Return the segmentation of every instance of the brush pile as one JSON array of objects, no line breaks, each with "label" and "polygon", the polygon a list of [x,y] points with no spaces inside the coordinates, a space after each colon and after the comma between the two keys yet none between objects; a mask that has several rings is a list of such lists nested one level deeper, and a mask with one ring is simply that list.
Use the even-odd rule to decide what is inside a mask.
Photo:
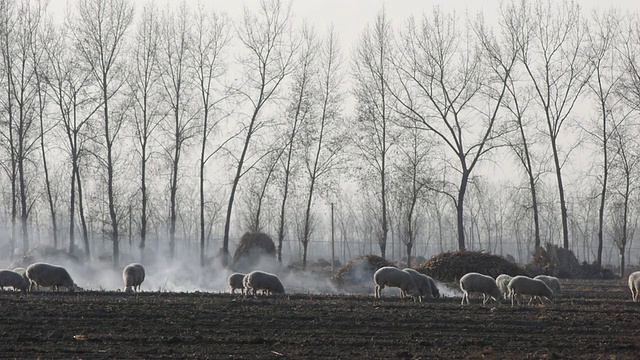
[{"label": "brush pile", "polygon": [[544,248],[542,247],[537,248],[533,254],[530,262],[526,267],[528,271],[535,275],[542,274],[551,275],[560,278],[587,279],[613,279],[617,278],[611,270],[602,268],[594,264],[589,264],[585,262],[581,264],[572,251],[553,244],[547,243]]},{"label": "brush pile", "polygon": [[55,248],[50,246],[36,246],[28,251],[26,254],[14,260],[12,264],[8,267],[11,269],[21,267],[25,268],[31,264],[36,262],[61,263],[72,263],[81,264],[82,260],[78,256],[71,254],[64,250]]},{"label": "brush pile", "polygon": [[237,271],[244,271],[252,268],[265,258],[270,259],[275,259],[276,248],[272,239],[266,233],[254,233],[246,232],[241,238],[233,256],[232,264],[232,268]]},{"label": "brush pile", "polygon": [[523,269],[500,256],[490,254],[485,252],[477,251],[458,250],[453,252],[445,252],[434,256],[416,267],[416,270],[443,282],[457,282],[464,275],[470,272],[478,272],[495,278],[501,274],[507,274],[512,276],[521,275],[528,275],[528,273]]},{"label": "brush pile", "polygon": [[344,266],[337,270],[332,280],[336,285],[345,287],[354,286],[370,285],[373,284],[373,274],[380,268],[386,266],[395,266],[395,265],[379,256],[375,255],[365,255],[350,261]]}]

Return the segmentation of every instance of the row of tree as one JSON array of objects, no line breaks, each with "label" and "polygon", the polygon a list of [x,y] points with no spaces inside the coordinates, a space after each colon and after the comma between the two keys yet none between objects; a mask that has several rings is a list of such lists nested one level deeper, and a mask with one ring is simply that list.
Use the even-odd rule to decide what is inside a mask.
[{"label": "row of tree", "polygon": [[[534,2],[504,3],[490,25],[481,14],[465,17],[439,9],[394,25],[383,9],[345,54],[338,34],[331,28],[321,35],[311,26],[296,21],[289,2],[264,0],[237,20],[207,7],[190,8],[185,2],[159,10],[152,1],[135,13],[133,2],[126,0],[80,0],[70,3],[62,23],[54,22],[45,2],[0,0],[1,96],[2,193],[11,254],[20,246],[24,253],[30,248],[30,230],[44,222],[51,230],[53,246],[59,247],[66,236],[72,253],[79,234],[86,256],[91,256],[90,223],[101,223],[113,246],[113,262],[117,267],[123,230],[135,233],[143,257],[150,231],[166,233],[169,255],[174,258],[180,231],[199,240],[201,265],[207,263],[206,243],[218,233],[222,239],[221,260],[228,262],[231,235],[243,230],[268,231],[276,236],[278,260],[282,261],[283,242],[289,237],[301,243],[301,260],[306,264],[308,243],[321,235],[319,229],[326,203],[338,203],[340,236],[374,237],[384,258],[390,233],[404,244],[409,263],[416,241],[435,238],[443,251],[449,235],[457,237],[456,248],[479,246],[496,252],[506,238],[530,248],[559,238],[565,248],[588,244],[597,233],[596,263],[601,264],[604,242],[613,241],[623,259],[637,222],[638,130],[640,23],[635,16],[615,9],[584,14],[576,2]],[[508,186],[481,172],[492,161],[514,170]],[[586,212],[576,204],[598,202],[597,211]],[[572,170],[574,178],[567,186],[567,171]]]}]

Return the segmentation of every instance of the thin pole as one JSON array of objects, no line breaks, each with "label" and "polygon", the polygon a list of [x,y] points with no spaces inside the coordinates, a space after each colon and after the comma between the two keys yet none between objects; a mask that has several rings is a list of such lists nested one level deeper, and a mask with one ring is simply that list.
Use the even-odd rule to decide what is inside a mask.
[{"label": "thin pole", "polygon": [[334,271],[335,259],[334,237],[334,203],[331,203],[331,247],[332,257],[331,266],[331,270]]}]

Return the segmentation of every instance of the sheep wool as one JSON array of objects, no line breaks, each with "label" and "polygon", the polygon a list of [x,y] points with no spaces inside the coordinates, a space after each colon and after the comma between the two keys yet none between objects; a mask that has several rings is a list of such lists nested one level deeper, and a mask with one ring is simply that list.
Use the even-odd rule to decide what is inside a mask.
[{"label": "sheep wool", "polygon": [[230,290],[231,293],[234,294],[236,289],[240,289],[244,295],[244,281],[243,281],[246,275],[247,274],[239,273],[232,273],[228,278],[228,283]]},{"label": "sheep wool", "polygon": [[386,287],[395,287],[400,288],[401,292],[411,295],[415,301],[420,301],[420,297],[417,285],[409,273],[394,267],[386,266],[379,269],[374,273],[375,293],[375,298],[380,298],[382,289]]},{"label": "sheep wool", "polygon": [[553,303],[554,292],[541,280],[530,278],[526,276],[516,276],[509,282],[508,287],[511,298],[512,307],[514,304],[514,300],[523,295],[530,295],[531,297],[528,303],[530,305],[535,297],[539,297],[542,304],[543,302],[542,298],[546,297],[549,301]]},{"label": "sheep wool", "polygon": [[20,289],[18,290],[25,291],[28,289],[29,285],[28,281],[25,280],[22,275],[14,271],[8,270],[0,270],[0,288],[4,290],[4,287],[11,287],[15,290]]},{"label": "sheep wool", "polygon": [[470,304],[469,297],[469,293],[483,293],[483,306],[491,299],[498,301],[501,296],[501,293],[495,280],[490,276],[478,273],[472,272],[464,275],[460,280],[460,287],[463,293],[461,305]]},{"label": "sheep wool", "polygon": [[285,291],[284,287],[277,275],[264,272],[260,271],[252,271],[243,278],[243,282],[245,289],[246,294],[251,292],[255,296],[257,291],[262,290],[267,292],[271,294],[275,294],[284,295]]},{"label": "sheep wool", "polygon": [[123,279],[125,287],[125,292],[129,293],[136,292],[140,292],[141,285],[145,278],[145,269],[141,264],[137,263],[133,263],[126,266],[123,270]]},{"label": "sheep wool", "polygon": [[628,281],[628,285],[630,289],[632,296],[632,300],[635,302],[640,301],[640,271],[636,271],[629,275]]},{"label": "sheep wool", "polygon": [[50,286],[57,290],[61,285],[67,288],[69,292],[75,291],[77,285],[73,281],[71,277],[65,268],[47,263],[40,262],[38,263],[34,263],[27,267],[26,274],[30,282],[29,291],[32,291],[34,286],[38,287],[42,286],[46,287]]},{"label": "sheep wool", "polygon": [[503,295],[504,299],[508,299],[509,295],[508,288],[508,284],[511,280],[512,278],[513,277],[507,274],[501,274],[496,278],[496,282],[499,288]]},{"label": "sheep wool", "polygon": [[412,278],[416,284],[419,294],[422,299],[426,298],[429,299],[433,298],[433,293],[431,287],[431,283],[428,277],[417,271],[410,268],[406,268],[402,270],[409,273]]},{"label": "sheep wool", "polygon": [[559,280],[557,277],[546,275],[539,275],[534,277],[534,279],[537,279],[542,281],[553,291],[554,295],[554,297],[558,297],[561,293],[561,285]]}]

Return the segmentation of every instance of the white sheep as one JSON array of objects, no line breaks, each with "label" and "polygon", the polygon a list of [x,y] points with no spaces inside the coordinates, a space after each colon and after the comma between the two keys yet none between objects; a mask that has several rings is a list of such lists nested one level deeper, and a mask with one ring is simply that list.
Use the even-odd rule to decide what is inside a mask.
[{"label": "white sheep", "polygon": [[258,290],[262,290],[267,292],[271,294],[275,294],[284,295],[285,293],[284,287],[277,275],[264,272],[260,271],[252,271],[246,275],[243,279],[243,284],[245,289],[245,293],[252,293],[254,296]]},{"label": "white sheep", "polygon": [[440,293],[438,288],[434,279],[427,275],[425,275],[430,283],[430,285],[432,293],[432,297],[435,298],[440,298]]},{"label": "white sheep", "polygon": [[483,305],[487,303],[492,298],[497,302],[501,296],[501,293],[496,282],[492,277],[483,274],[472,272],[464,275],[460,280],[460,287],[463,292],[461,305],[469,304],[469,293],[473,293],[475,292],[483,294]]},{"label": "white sheep", "polygon": [[512,306],[514,305],[514,300],[518,297],[524,295],[530,295],[531,297],[528,303],[530,305],[535,297],[538,297],[543,304],[543,296],[553,303],[554,292],[548,287],[546,283],[538,279],[533,279],[526,276],[516,276],[508,283],[509,294],[510,294]]},{"label": "white sheep", "polygon": [[5,286],[11,286],[14,290],[18,289],[22,291],[26,291],[29,286],[29,282],[24,279],[22,275],[16,272],[9,270],[0,270],[0,287],[3,291]]},{"label": "white sheep", "polygon": [[561,293],[561,285],[559,279],[553,276],[543,275],[539,275],[534,277],[534,279],[537,279],[543,281],[552,290],[554,294],[554,298],[557,298]]},{"label": "white sheep", "polygon": [[632,295],[632,299],[634,302],[639,301],[640,301],[640,271],[637,271],[630,274],[628,280],[628,285],[630,289]]},{"label": "white sheep", "polygon": [[125,292],[129,293],[136,292],[140,292],[141,285],[145,278],[145,272],[144,268],[141,264],[137,263],[133,263],[126,266],[123,270],[123,279],[125,287]]},{"label": "white sheep", "polygon": [[244,281],[243,281],[246,275],[247,274],[237,273],[232,273],[228,278],[228,284],[230,288],[230,293],[234,294],[236,289],[240,289],[244,295]]},{"label": "white sheep", "polygon": [[398,287],[403,293],[411,295],[415,301],[420,301],[419,291],[415,282],[409,273],[391,266],[386,266],[379,269],[374,273],[375,291],[375,297],[380,299],[382,290],[386,287]]},{"label": "white sheep", "polygon": [[433,293],[431,287],[431,282],[427,276],[413,269],[409,268],[406,268],[402,270],[409,273],[416,284],[421,299],[425,298],[429,299],[433,298]]},{"label": "white sheep", "polygon": [[513,277],[507,274],[501,274],[496,278],[496,282],[499,288],[503,295],[504,299],[506,299],[509,297],[508,288],[508,284],[511,280],[512,278]]},{"label": "white sheep", "polygon": [[33,291],[34,286],[38,287],[42,286],[47,287],[52,287],[57,290],[62,286],[66,287],[71,292],[75,291],[77,286],[73,281],[71,277],[65,268],[51,264],[39,262],[29,265],[26,270],[26,274],[30,282],[29,291]]}]

